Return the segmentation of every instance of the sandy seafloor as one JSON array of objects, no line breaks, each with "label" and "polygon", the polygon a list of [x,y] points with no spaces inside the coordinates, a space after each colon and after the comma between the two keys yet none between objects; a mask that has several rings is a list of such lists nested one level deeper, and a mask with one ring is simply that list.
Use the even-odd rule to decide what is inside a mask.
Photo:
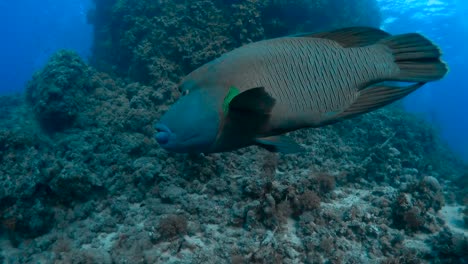
[{"label": "sandy seafloor", "polygon": [[[24,94],[0,97],[0,263],[468,263],[467,208],[468,167],[440,139],[436,129],[421,119],[403,111],[398,103],[375,112],[324,128],[301,130],[290,135],[307,149],[305,153],[290,155],[274,154],[252,147],[228,153],[207,155],[185,155],[168,153],[159,147],[153,137],[153,124],[179,95],[176,84],[183,75],[226,51],[255,40],[302,31],[311,31],[343,26],[361,25],[378,26],[380,19],[373,0],[359,0],[352,3],[342,0],[298,1],[205,1],[94,0],[97,8],[89,13],[89,20],[96,30],[93,56],[87,64],[72,51],[62,51],[53,56],[45,67],[33,76]],[[293,9],[296,15],[279,11]]]}]

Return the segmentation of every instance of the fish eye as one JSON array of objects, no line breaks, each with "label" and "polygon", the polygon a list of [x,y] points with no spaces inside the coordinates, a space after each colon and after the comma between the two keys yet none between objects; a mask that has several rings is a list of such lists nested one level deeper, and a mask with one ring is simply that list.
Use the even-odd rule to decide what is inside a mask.
[{"label": "fish eye", "polygon": [[183,86],[182,85],[177,87],[178,90],[181,94],[183,96],[187,95],[189,92],[189,90],[187,89],[183,89]]}]

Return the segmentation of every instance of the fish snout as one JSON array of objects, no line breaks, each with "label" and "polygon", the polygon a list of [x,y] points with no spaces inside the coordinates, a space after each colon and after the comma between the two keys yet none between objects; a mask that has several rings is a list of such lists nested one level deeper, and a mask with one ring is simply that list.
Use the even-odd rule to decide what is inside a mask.
[{"label": "fish snout", "polygon": [[168,143],[172,132],[171,131],[168,127],[162,124],[156,124],[155,128],[157,132],[155,136],[156,140],[160,145],[164,145]]}]

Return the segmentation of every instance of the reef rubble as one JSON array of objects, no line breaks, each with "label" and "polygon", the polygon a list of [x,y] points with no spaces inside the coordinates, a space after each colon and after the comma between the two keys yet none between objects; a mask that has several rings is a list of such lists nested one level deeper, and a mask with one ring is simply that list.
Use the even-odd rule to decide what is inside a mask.
[{"label": "reef rubble", "polygon": [[[297,31],[361,24],[379,24],[379,19],[364,11],[362,6],[375,6],[372,0],[363,0],[351,8],[342,0],[298,1],[206,1],[95,0],[96,8],[90,12],[89,19],[95,28],[94,54],[89,64],[72,51],[59,51],[31,79],[23,96],[0,97],[0,263],[468,263],[467,211],[468,201],[467,182],[468,166],[454,155],[439,137],[436,130],[419,117],[406,113],[398,103],[354,119],[318,129],[301,130],[290,134],[308,150],[296,155],[274,154],[252,147],[226,153],[207,155],[182,155],[169,153],[159,148],[153,137],[153,124],[178,96],[177,83],[184,74],[226,51],[251,41]],[[299,18],[277,11],[285,7],[302,9],[307,15],[320,13],[316,20]]]}]

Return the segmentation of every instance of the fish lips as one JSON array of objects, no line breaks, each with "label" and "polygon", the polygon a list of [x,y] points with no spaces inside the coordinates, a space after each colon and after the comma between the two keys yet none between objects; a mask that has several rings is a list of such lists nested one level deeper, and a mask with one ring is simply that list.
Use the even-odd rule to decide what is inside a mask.
[{"label": "fish lips", "polygon": [[155,137],[155,138],[161,147],[169,151],[183,153],[188,152],[188,148],[184,147],[184,143],[193,139],[197,137],[197,134],[193,134],[183,138],[183,139],[178,138],[176,134],[171,131],[171,129],[162,123],[159,123],[155,125],[156,132]]},{"label": "fish lips", "polygon": [[170,140],[173,135],[172,131],[165,125],[160,123],[159,123],[155,125],[155,128],[157,132],[155,135],[156,140],[160,145],[164,147],[165,145],[169,143]]},{"label": "fish lips", "polygon": [[[155,138],[159,145],[166,150],[173,152],[180,153],[201,153],[206,151],[202,144],[199,141],[200,135],[196,132],[191,133],[187,134],[183,134],[182,137],[178,137],[176,133],[172,132],[167,126],[161,123],[155,125],[156,132]],[[193,144],[197,141],[198,143]]]}]

